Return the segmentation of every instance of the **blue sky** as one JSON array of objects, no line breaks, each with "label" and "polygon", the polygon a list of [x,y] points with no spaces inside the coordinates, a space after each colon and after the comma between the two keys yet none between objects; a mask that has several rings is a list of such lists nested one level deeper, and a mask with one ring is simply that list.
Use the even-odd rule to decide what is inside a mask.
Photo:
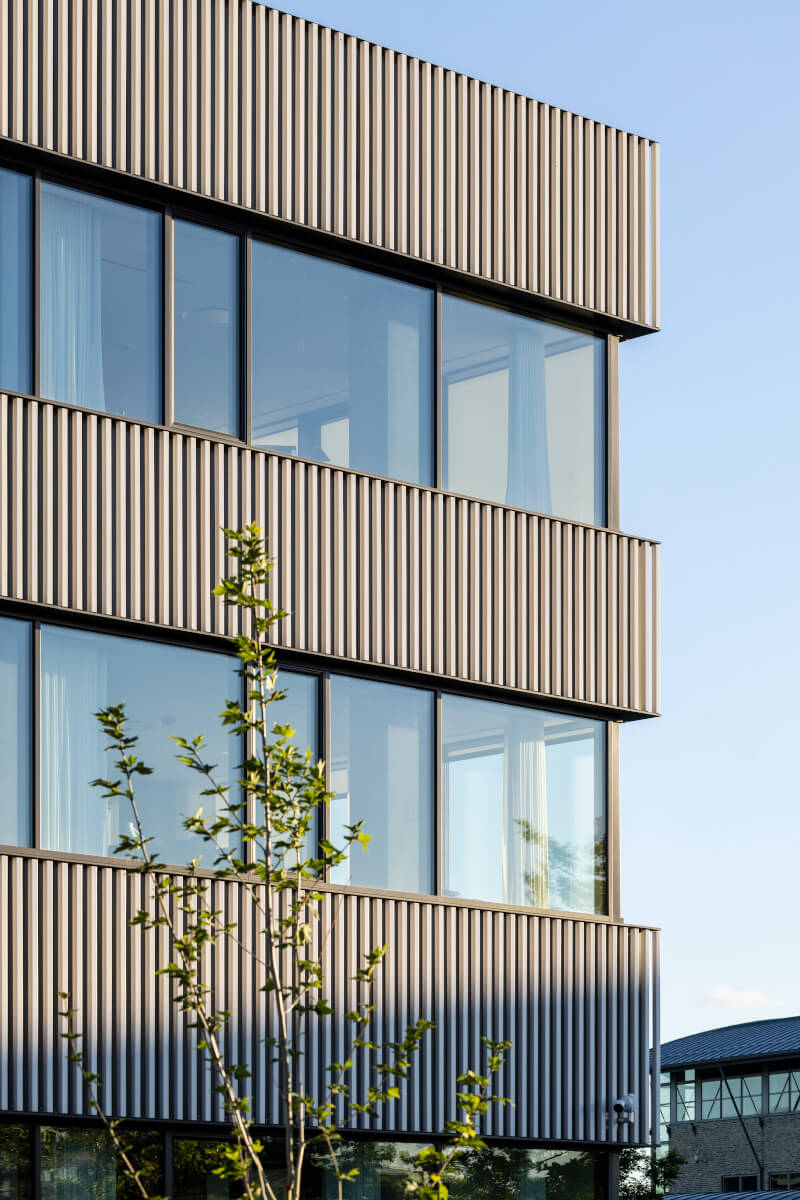
[{"label": "blue sky", "polygon": [[797,149],[800,124],[800,4],[793,0],[652,3],[518,0],[415,0],[379,5],[362,0],[303,0],[292,11],[662,142],[662,332],[621,347],[622,509],[624,530],[662,540],[663,718],[623,729],[623,909],[626,919],[663,927],[663,1036],[669,1038],[716,1025],[800,1012],[800,739],[795,692],[800,676],[800,543],[797,514],[800,447],[800,156]]}]

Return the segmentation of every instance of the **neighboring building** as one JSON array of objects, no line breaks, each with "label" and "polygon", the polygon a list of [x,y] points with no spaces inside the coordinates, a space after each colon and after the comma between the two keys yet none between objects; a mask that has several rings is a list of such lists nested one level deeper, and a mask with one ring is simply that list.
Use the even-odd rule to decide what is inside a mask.
[{"label": "neighboring building", "polygon": [[[352,1148],[366,1162],[359,1198],[387,1193],[408,1143],[438,1135],[449,1113],[456,1070],[479,1061],[481,1033],[513,1040],[500,1088],[516,1105],[493,1113],[486,1129],[523,1196],[546,1195],[549,1180],[579,1198],[613,1196],[618,1146],[650,1141],[649,1045],[658,1043],[658,936],[620,917],[618,724],[658,713],[658,545],[619,531],[618,343],[658,327],[658,157],[655,143],[244,0],[3,0],[0,12],[0,753],[0,1196],[38,1199],[113,1194],[117,1169],[59,1039],[57,990],[70,992],[107,1108],[141,1132],[152,1171],[175,1197],[220,1195],[195,1140],[219,1135],[221,1110],[161,976],[153,938],[130,926],[141,884],[111,852],[128,817],[86,785],[106,768],[93,710],[124,698],[155,776],[140,789],[145,821],[168,862],[184,863],[190,850],[179,816],[197,805],[192,777],[174,762],[168,734],[206,731],[212,757],[230,774],[237,748],[217,731],[216,712],[232,685],[234,615],[209,593],[226,567],[222,528],[258,521],[275,556],[274,595],[290,613],[278,637],[292,723],[326,761],[335,800],[327,833],[362,816],[373,839],[369,852],[322,889],[345,904],[330,948],[332,988],[339,997],[363,947],[386,939],[389,949],[377,996],[376,1028],[388,1039],[419,1015],[436,1021],[406,1094]],[[222,1006],[232,1011],[237,1059],[253,1063],[254,1118],[267,1129],[278,1115],[247,963],[232,961],[213,977]],[[305,1063],[323,1079],[327,1050],[314,1041]],[[216,892],[225,913],[242,899],[232,883]],[[631,1122],[616,1119],[613,1102],[632,1094]]]},{"label": "neighboring building", "polygon": [[661,1049],[661,1140],[687,1159],[674,1193],[757,1192],[759,1188],[800,1193],[800,1017],[751,1022],[707,1031],[664,1044]]}]

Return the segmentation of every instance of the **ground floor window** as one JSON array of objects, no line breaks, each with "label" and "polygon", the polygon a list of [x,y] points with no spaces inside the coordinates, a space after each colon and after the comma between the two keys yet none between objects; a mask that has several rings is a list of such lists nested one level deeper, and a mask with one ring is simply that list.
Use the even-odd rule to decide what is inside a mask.
[{"label": "ground floor window", "polygon": [[[44,1123],[0,1121],[0,1200],[133,1200],[138,1193],[125,1173],[109,1136],[100,1123]],[[607,1200],[608,1155],[601,1151],[581,1151],[556,1147],[523,1147],[513,1141],[465,1152],[448,1182],[452,1200]],[[169,1195],[175,1200],[240,1200],[242,1187],[219,1173],[225,1161],[226,1140],[209,1134],[197,1135],[179,1126],[145,1129],[124,1125],[120,1129],[149,1195]],[[338,1143],[339,1170],[359,1172],[345,1188],[346,1200],[399,1200],[406,1195],[406,1182],[423,1142],[353,1138]],[[304,1178],[306,1200],[337,1200],[337,1180],[328,1156],[322,1151],[310,1154]],[[283,1178],[281,1141],[262,1134],[264,1166],[270,1182],[279,1196]]]}]

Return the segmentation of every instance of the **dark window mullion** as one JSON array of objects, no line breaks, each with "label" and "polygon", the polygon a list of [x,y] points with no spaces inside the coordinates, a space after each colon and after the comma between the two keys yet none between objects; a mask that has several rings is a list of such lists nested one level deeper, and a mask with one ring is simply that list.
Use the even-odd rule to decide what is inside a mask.
[{"label": "dark window mullion", "polygon": [[41,1196],[41,1126],[39,1122],[36,1122],[33,1127],[31,1136],[32,1148],[32,1177],[30,1193],[31,1200],[40,1200]]}]

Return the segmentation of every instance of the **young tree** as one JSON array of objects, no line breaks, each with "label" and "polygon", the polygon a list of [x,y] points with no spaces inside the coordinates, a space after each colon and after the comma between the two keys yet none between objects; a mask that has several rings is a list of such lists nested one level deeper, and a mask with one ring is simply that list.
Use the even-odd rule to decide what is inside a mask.
[{"label": "young tree", "polygon": [[[396,1043],[372,1041],[372,986],[386,946],[370,949],[353,978],[355,1002],[347,1012],[334,1014],[322,963],[331,928],[325,928],[319,879],[370,840],[361,821],[346,827],[340,847],[317,835],[317,814],[333,798],[326,789],[324,765],[294,746],[292,728],[272,720],[273,706],[284,698],[270,637],[277,622],[288,616],[267,598],[271,565],[259,528],[252,525],[241,531],[224,530],[236,570],[213,591],[241,613],[243,633],[234,639],[243,687],[241,697],[226,701],[220,720],[245,748],[240,777],[233,788],[217,779],[215,765],[206,761],[204,736],[175,737],[181,762],[201,779],[204,805],[183,823],[213,855],[215,877],[237,879],[258,918],[259,940],[255,948],[212,906],[209,876],[200,873],[198,854],[185,875],[169,875],[141,820],[135,787],[152,770],[137,755],[137,737],[129,732],[124,704],[111,705],[96,714],[114,757],[115,777],[94,780],[106,798],[130,809],[130,832],[121,837],[117,852],[134,860],[149,886],[149,903],[131,922],[146,932],[164,927],[169,935],[172,960],[160,970],[173,981],[173,999],[199,1034],[197,1047],[206,1056],[233,1135],[214,1172],[240,1181],[246,1200],[299,1200],[310,1149],[323,1150],[342,1198],[344,1185],[359,1173],[341,1154],[341,1133],[359,1114],[377,1118],[382,1105],[398,1097],[415,1053],[432,1023],[420,1017]],[[227,941],[257,962],[267,978],[261,992],[278,1032],[266,1039],[267,1064],[276,1072],[282,1119],[282,1178],[264,1167],[264,1146],[253,1130],[251,1100],[246,1091],[252,1064],[227,1061],[224,1032],[233,1015],[219,1008],[201,967],[209,948]],[[408,1186],[421,1200],[445,1200],[453,1163],[466,1148],[480,1147],[479,1123],[491,1104],[507,1102],[489,1095],[493,1076],[500,1070],[508,1043],[486,1040],[486,1074],[467,1071],[457,1079],[459,1119],[448,1123],[449,1146],[422,1151]],[[310,1021],[342,1021],[348,1029],[346,1057],[327,1064],[327,1082],[319,1094],[308,1089],[303,1071],[304,1041]],[[92,1105],[104,1121],[120,1153],[123,1169],[142,1197],[149,1195],[143,1173],[134,1169],[116,1122],[106,1116],[99,1098],[100,1081],[84,1060],[71,1008],[63,1011],[71,1060],[82,1069]],[[370,1051],[377,1060],[364,1094],[352,1095],[353,1062],[359,1051]]]}]

